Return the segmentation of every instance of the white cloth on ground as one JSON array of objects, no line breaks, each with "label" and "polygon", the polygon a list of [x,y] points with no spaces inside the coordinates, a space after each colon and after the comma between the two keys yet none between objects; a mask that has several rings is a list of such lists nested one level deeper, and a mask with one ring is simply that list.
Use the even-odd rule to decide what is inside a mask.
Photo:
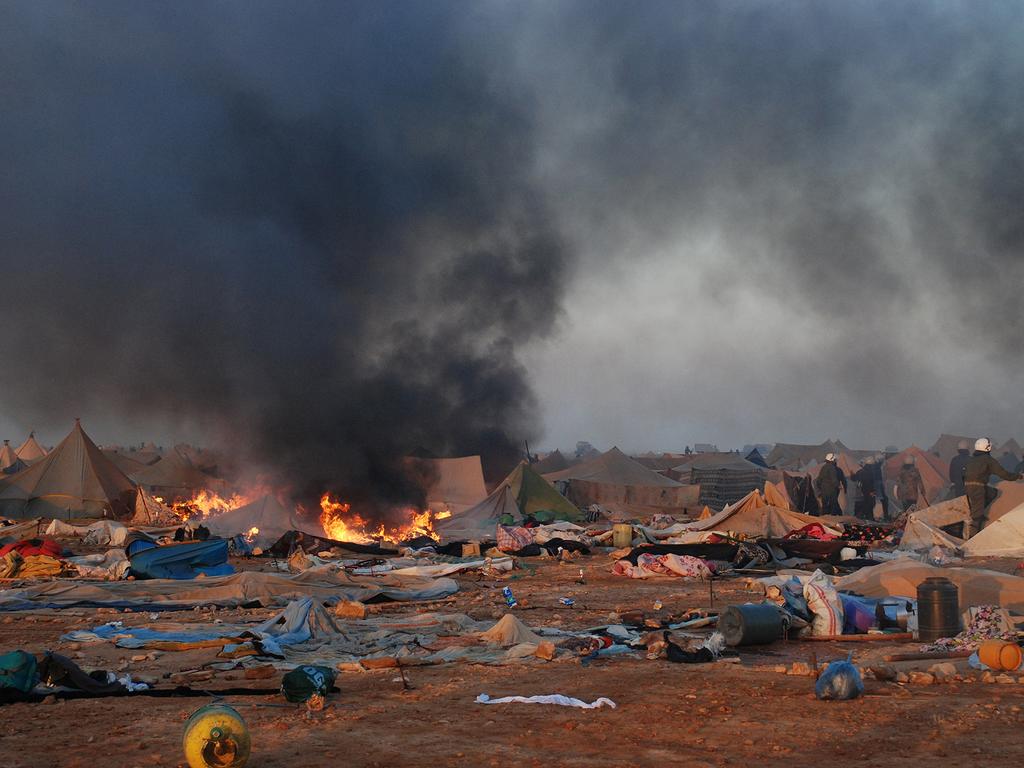
[{"label": "white cloth on ground", "polygon": [[595,709],[604,706],[608,706],[613,709],[617,706],[615,702],[605,697],[601,697],[590,703],[574,698],[558,694],[546,695],[537,695],[528,697],[518,696],[510,696],[493,699],[482,692],[474,702],[484,704],[524,703],[531,704],[546,704],[572,707],[586,709]]}]

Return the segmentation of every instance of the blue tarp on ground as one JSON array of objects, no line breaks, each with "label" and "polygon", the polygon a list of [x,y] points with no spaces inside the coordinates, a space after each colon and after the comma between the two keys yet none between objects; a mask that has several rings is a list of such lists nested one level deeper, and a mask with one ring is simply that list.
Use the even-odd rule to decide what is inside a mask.
[{"label": "blue tarp on ground", "polygon": [[224,576],[234,573],[234,569],[228,562],[228,541],[221,539],[175,544],[147,549],[136,553],[130,558],[131,566],[130,574],[140,579],[193,579],[201,574],[207,576]]}]

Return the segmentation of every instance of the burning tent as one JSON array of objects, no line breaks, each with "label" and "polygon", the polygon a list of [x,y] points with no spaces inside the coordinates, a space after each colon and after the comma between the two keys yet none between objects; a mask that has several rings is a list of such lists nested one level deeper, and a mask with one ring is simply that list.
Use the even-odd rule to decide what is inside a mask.
[{"label": "burning tent", "polygon": [[431,458],[409,457],[406,460],[420,476],[430,478],[430,483],[426,491],[427,507],[434,512],[448,511],[454,514],[464,511],[477,504],[487,496],[480,457],[479,455],[453,458]]},{"label": "burning tent", "polygon": [[41,516],[58,518],[123,516],[131,512],[135,486],[101,451],[86,434],[76,418],[74,427],[68,436],[44,458],[18,473],[0,481],[0,514],[20,518]]},{"label": "burning tent", "polygon": [[153,464],[145,467],[131,475],[132,480],[152,493],[166,499],[186,499],[192,497],[197,491],[204,490],[221,491],[224,487],[224,482],[205,473],[195,467],[187,458],[177,451],[172,450]]},{"label": "burning tent", "polygon": [[152,496],[143,487],[137,487],[133,515],[129,522],[133,526],[169,526],[179,524],[181,520],[180,516],[171,508],[165,505]]},{"label": "burning tent", "polygon": [[267,494],[249,503],[227,512],[206,517],[201,521],[214,535],[226,537],[242,534],[252,543],[264,547],[276,541],[287,532],[293,530],[306,530],[320,526],[297,517],[294,507],[289,508],[273,494]]}]

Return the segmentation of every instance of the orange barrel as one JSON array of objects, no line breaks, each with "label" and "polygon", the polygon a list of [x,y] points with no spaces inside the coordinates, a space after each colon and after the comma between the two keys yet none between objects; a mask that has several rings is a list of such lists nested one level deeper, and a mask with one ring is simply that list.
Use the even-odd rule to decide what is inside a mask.
[{"label": "orange barrel", "polygon": [[979,660],[992,669],[1013,671],[1020,667],[1022,660],[1022,649],[1015,643],[997,639],[993,639],[982,642],[978,649]]}]

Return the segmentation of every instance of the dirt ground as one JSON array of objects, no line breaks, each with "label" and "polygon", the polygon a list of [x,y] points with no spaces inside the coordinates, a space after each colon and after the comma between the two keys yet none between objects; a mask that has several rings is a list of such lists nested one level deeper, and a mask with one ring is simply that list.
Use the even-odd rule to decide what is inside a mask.
[{"label": "dirt ground", "polygon": [[[960,661],[964,681],[924,685],[866,680],[866,696],[853,702],[819,702],[813,695],[814,678],[781,673],[795,662],[831,661],[853,650],[856,662],[869,667],[887,653],[916,650],[916,644],[791,642],[741,651],[739,664],[679,665],[662,660],[616,657],[583,664],[576,657],[501,667],[461,664],[406,668],[407,690],[396,669],[341,673],[338,678],[339,691],[321,713],[286,703],[281,695],[227,697],[248,722],[254,743],[249,765],[267,768],[338,766],[643,766],[690,765],[883,766],[939,760],[944,765],[1018,765],[1024,758],[1024,741],[1013,737],[1022,720],[1024,682],[983,682]],[[180,743],[185,719],[209,699],[133,697],[0,706],[0,756],[4,768],[175,766],[185,764]],[[506,580],[480,580],[472,574],[459,577],[461,592],[442,606],[390,605],[380,609],[395,615],[427,610],[462,611],[477,619],[498,618],[506,611],[500,589],[509,584],[522,604],[515,612],[526,624],[580,628],[606,623],[617,610],[640,609],[655,617],[758,599],[741,580],[715,582],[713,605],[707,586],[670,579],[636,581],[610,575],[608,557],[597,555],[566,565],[535,560]],[[168,652],[153,660],[133,661],[131,657],[146,652],[118,649],[107,643],[75,646],[58,639],[71,628],[88,628],[112,620],[111,611],[79,609],[17,613],[0,617],[0,649],[53,650],[72,656],[85,669],[103,668],[159,678],[161,686],[174,687],[166,675],[214,661],[217,649]],[[524,704],[482,705],[473,701],[481,693],[497,696],[560,693],[590,701],[604,695],[617,703],[616,709],[583,710]],[[251,620],[272,614],[270,609],[165,613],[171,621]],[[243,686],[276,690],[281,677],[248,681],[238,670],[195,684],[211,690]],[[146,613],[119,613],[116,618],[134,626],[150,621]],[[899,670],[926,670],[934,661],[893,664]],[[570,609],[557,602],[562,595],[577,599]],[[586,570],[586,584],[574,583],[581,565]]]}]

